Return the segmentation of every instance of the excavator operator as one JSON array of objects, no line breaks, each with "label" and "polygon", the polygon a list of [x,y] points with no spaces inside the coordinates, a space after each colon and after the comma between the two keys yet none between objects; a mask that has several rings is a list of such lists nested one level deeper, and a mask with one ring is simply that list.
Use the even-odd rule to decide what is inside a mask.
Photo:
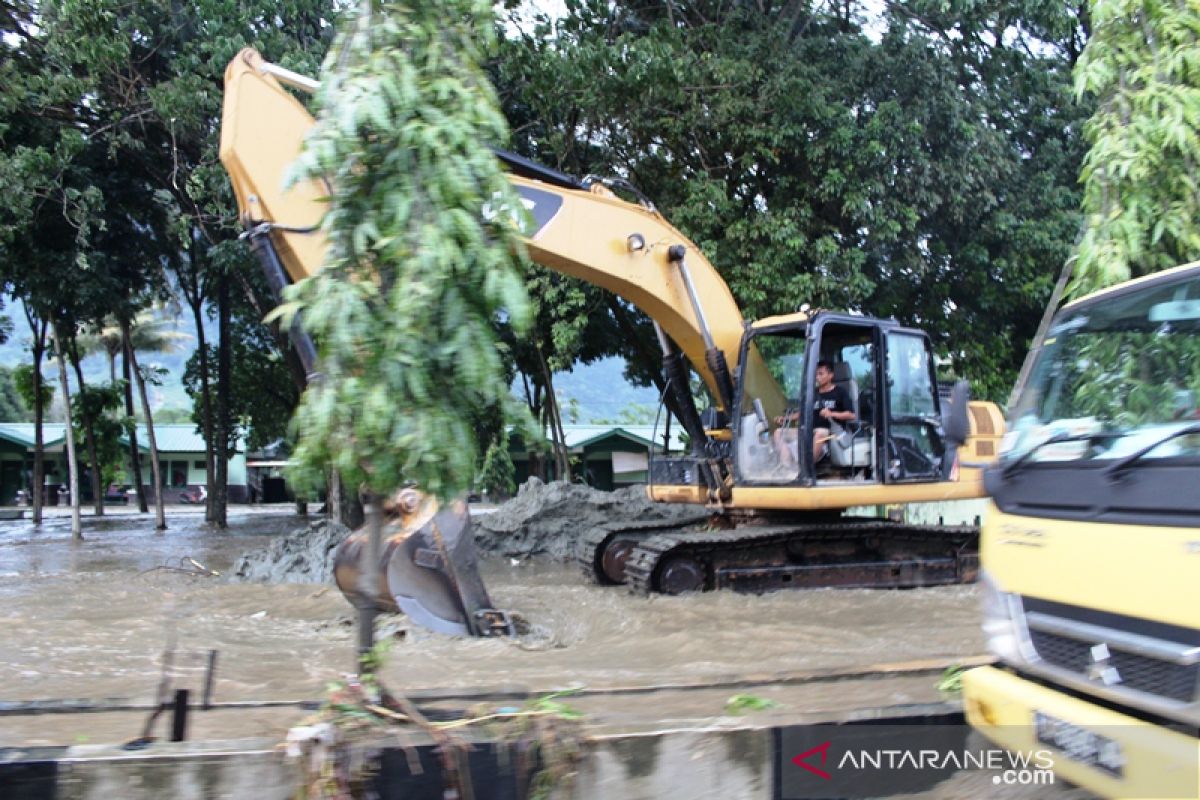
[{"label": "excavator operator", "polygon": [[[833,366],[829,360],[820,360],[817,365],[815,374],[817,394],[814,404],[812,425],[813,435],[813,464],[819,462],[825,453],[826,443],[831,436],[832,423],[852,421],[855,417],[848,394],[844,388],[835,384]],[[794,468],[798,466],[796,445],[798,428],[789,424],[799,422],[799,410],[790,409],[776,419],[775,445],[784,466]]]}]

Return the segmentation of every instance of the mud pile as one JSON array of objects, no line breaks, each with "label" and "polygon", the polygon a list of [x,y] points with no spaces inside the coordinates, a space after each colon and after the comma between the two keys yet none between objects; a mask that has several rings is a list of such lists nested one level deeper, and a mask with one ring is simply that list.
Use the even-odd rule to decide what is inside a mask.
[{"label": "mud pile", "polygon": [[[490,513],[475,513],[472,518],[476,547],[482,557],[494,556],[513,557],[547,556],[560,560],[572,560],[576,540],[581,534],[601,524],[638,520],[672,520],[696,515],[694,506],[653,503],[646,497],[644,487],[634,486],[612,492],[601,491],[582,485],[559,481],[548,483],[532,478],[521,487],[517,496]],[[345,526],[322,518],[299,530],[273,540],[266,548],[241,554],[233,573],[241,580],[258,583],[332,583],[334,550],[350,532]]]},{"label": "mud pile", "polygon": [[562,560],[573,559],[575,542],[580,535],[600,524],[639,520],[670,520],[696,515],[695,506],[654,503],[647,499],[644,486],[634,486],[611,492],[597,490],[587,486],[559,481],[548,483],[532,478],[521,486],[518,495],[492,512],[473,517],[476,547],[481,554],[520,557],[543,555]]},{"label": "mud pile", "polygon": [[322,518],[299,530],[275,539],[266,548],[242,554],[236,564],[234,572],[242,580],[259,583],[332,583],[334,550],[349,533],[349,529],[339,523]]}]

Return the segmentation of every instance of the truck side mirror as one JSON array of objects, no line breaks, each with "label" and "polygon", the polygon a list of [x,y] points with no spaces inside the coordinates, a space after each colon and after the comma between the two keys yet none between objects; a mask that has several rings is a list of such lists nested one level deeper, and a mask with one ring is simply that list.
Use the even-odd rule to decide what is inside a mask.
[{"label": "truck side mirror", "polygon": [[970,391],[968,381],[961,380],[956,382],[951,391],[948,405],[943,412],[943,429],[945,440],[945,451],[942,461],[942,478],[948,479],[953,469],[956,458],[956,451],[967,439],[970,433],[970,421],[968,413],[968,404],[970,400]]},{"label": "truck side mirror", "polygon": [[964,443],[970,434],[970,423],[968,411],[968,405],[970,401],[970,392],[969,383],[965,380],[960,380],[955,383],[950,393],[949,403],[943,414],[943,427],[945,438],[957,447]]}]

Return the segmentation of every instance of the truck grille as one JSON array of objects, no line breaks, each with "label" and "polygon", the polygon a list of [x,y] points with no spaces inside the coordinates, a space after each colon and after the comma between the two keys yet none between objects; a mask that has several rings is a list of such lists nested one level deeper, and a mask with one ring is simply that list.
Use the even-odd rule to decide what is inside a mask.
[{"label": "truck grille", "polygon": [[[1144,655],[1123,651],[1109,645],[1110,655],[1108,663],[1116,669],[1121,679],[1120,685],[1126,688],[1181,702],[1189,702],[1197,697],[1197,687],[1200,676],[1200,664],[1182,665]],[[1091,656],[1092,643],[1044,631],[1030,630],[1031,642],[1039,657],[1048,664],[1086,676],[1094,662]]]}]

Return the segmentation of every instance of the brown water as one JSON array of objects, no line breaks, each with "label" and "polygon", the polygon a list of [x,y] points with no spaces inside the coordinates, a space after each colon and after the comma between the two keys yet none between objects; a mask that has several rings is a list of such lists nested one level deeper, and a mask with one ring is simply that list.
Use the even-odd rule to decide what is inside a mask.
[{"label": "brown water", "polygon": [[[238,556],[306,523],[289,513],[244,512],[232,517],[228,532],[209,530],[198,514],[171,516],[167,533],[155,534],[149,519],[127,515],[85,522],[86,542],[72,544],[66,519],[51,519],[38,530],[27,523],[5,523],[0,538],[0,700],[120,697],[149,703],[155,697],[164,647],[174,638],[178,685],[198,688],[204,652],[219,650],[218,701],[313,698],[354,664],[350,608],[335,588],[313,584],[265,585],[235,582],[227,572]],[[983,652],[974,586],[904,591],[830,590],[788,592],[759,597],[720,593],[680,597],[632,597],[622,589],[585,586],[575,569],[558,564],[530,562],[515,566],[505,559],[485,563],[485,579],[497,605],[523,614],[534,630],[520,640],[460,640],[412,629],[395,641],[383,677],[399,690],[516,685],[539,691],[574,685],[599,687],[655,684],[935,657],[962,657]],[[185,555],[223,574],[219,577],[201,577],[153,568],[178,565]]]}]

